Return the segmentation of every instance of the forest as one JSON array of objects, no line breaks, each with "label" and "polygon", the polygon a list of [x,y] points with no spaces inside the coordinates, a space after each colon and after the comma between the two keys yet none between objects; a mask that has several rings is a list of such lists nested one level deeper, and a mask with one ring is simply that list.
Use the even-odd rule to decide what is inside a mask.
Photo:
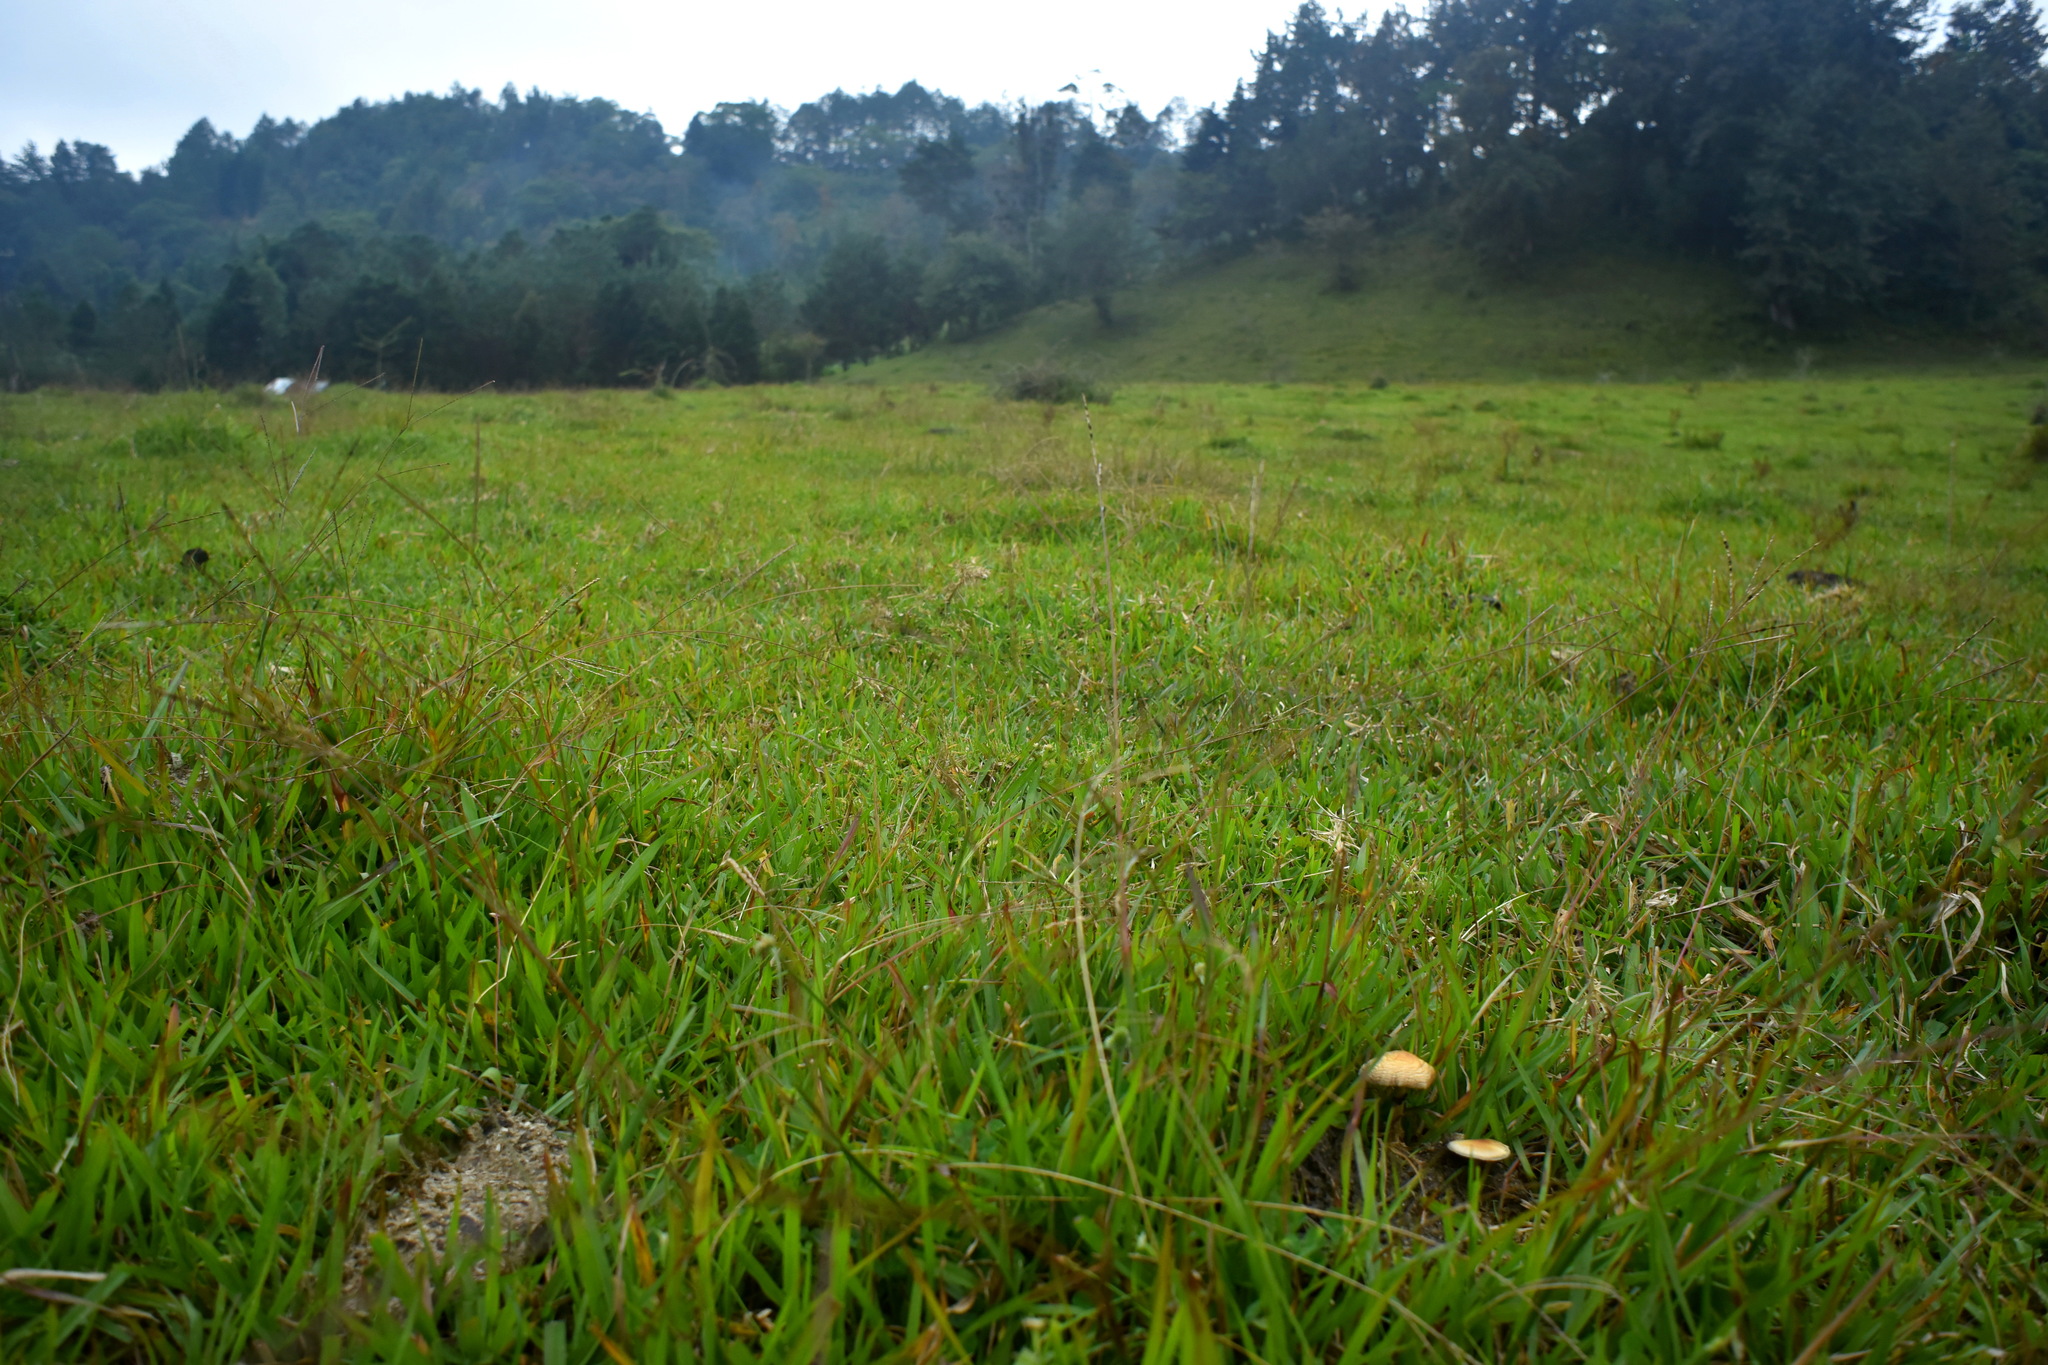
[{"label": "forest", "polygon": [[332,378],[433,387],[733,383],[795,378],[995,327],[1040,302],[1080,297],[1114,328],[1119,291],[1140,277],[1279,241],[1324,254],[1340,291],[1384,241],[1424,232],[1462,243],[1478,272],[1515,272],[1570,253],[1622,248],[1724,262],[1748,280],[1758,312],[1787,333],[1823,333],[1871,316],[1909,316],[2033,346],[2048,325],[2048,37],[2030,0],[1967,0],[1938,13],[1928,0],[1438,0],[1353,23],[1306,3],[1264,46],[1228,102],[1148,113],[1104,88],[1037,105],[971,106],[924,86],[822,97],[789,113],[760,102],[715,103],[679,134],[605,100],[458,89],[351,106],[310,125],[264,119],[241,138],[198,121],[163,165],[131,173],[91,142],[27,148],[0,166],[0,371],[13,391],[56,382],[146,389],[258,381],[319,365]]}]

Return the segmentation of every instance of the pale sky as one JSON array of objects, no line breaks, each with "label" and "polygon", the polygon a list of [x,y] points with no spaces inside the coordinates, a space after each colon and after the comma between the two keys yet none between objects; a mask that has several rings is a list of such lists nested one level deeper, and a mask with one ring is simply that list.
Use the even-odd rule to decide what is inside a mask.
[{"label": "pale sky", "polygon": [[942,3],[938,0],[635,3],[631,0],[547,4],[537,0],[365,0],[339,7],[233,0],[0,0],[0,154],[11,155],[32,138],[45,152],[60,138],[104,143],[130,171],[163,161],[183,131],[201,116],[242,137],[261,113],[310,122],[353,100],[469,86],[494,97],[505,84],[613,101],[656,116],[677,135],[693,113],[724,100],[764,99],[788,109],[838,86],[860,92],[913,79],[969,101],[1050,98],[1070,79],[1099,100],[1102,82],[1113,82],[1152,114],[1177,95],[1195,106],[1226,98],[1270,30],[1283,26],[1299,0],[1145,0],[1040,0],[1028,5]]}]

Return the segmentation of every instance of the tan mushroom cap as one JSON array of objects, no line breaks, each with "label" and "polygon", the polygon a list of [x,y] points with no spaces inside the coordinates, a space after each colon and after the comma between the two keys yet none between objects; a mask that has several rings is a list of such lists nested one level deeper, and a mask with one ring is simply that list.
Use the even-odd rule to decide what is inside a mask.
[{"label": "tan mushroom cap", "polygon": [[1436,1074],[1435,1069],[1420,1057],[1409,1052],[1396,1050],[1386,1053],[1369,1066],[1364,1073],[1365,1082],[1373,1085],[1412,1090],[1426,1089],[1433,1084]]},{"label": "tan mushroom cap", "polygon": [[1460,1138],[1449,1141],[1446,1145],[1451,1153],[1469,1160],[1488,1163],[1504,1162],[1512,1158],[1514,1152],[1507,1144],[1491,1139],[1474,1139]]}]

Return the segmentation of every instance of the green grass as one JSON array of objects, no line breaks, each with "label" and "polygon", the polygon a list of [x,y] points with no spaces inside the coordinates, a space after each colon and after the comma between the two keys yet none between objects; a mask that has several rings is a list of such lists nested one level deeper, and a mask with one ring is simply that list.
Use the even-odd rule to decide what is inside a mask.
[{"label": "green grass", "polygon": [[[1128,386],[1094,414],[1102,496],[1082,414],[928,386],[435,398],[341,393],[298,435],[285,405],[44,393],[0,398],[0,841],[0,1358],[19,1360],[1031,1361],[1972,1360],[2046,1353],[2043,785],[2048,779],[2048,471],[2017,454],[2039,376],[2016,372],[1673,386]],[[578,1133],[546,1256],[516,1270],[403,1291],[405,1313],[354,1323],[332,1312],[347,1246],[381,1185],[495,1103],[546,1111]],[[1360,1087],[1360,1067],[1393,1046],[1433,1061],[1436,1086],[1403,1102]],[[1453,1133],[1507,1141],[1512,1164],[1470,1169],[1441,1153]],[[1847,574],[1858,587],[1812,595],[1784,581],[1795,566]]]},{"label": "green grass", "polygon": [[1051,357],[1108,381],[1357,382],[1379,375],[1396,382],[1517,378],[1579,381],[1719,380],[1744,371],[1757,376],[1987,361],[1999,354],[1992,340],[1894,320],[1852,317],[1831,329],[1788,336],[1765,324],[1756,297],[1734,272],[1706,265],[1599,252],[1499,273],[1481,269],[1467,254],[1415,235],[1386,242],[1362,269],[1355,292],[1331,292],[1331,265],[1309,251],[1272,246],[1228,261],[1198,263],[1153,279],[1117,297],[1115,326],[1104,329],[1085,300],[1046,306],[993,333],[854,370],[854,377],[884,382],[988,380]]}]

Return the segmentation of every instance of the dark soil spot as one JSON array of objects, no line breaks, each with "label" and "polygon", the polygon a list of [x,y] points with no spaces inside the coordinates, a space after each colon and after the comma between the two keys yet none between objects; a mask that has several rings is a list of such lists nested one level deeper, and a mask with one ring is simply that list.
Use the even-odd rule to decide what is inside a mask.
[{"label": "dark soil spot", "polygon": [[1443,1236],[1443,1215],[1471,1205],[1487,1225],[1498,1225],[1536,1206],[1539,1191],[1523,1169],[1525,1161],[1540,1160],[1540,1154],[1497,1164],[1478,1164],[1450,1154],[1440,1143],[1414,1148],[1396,1138],[1356,1134],[1373,1170],[1360,1172],[1355,1151],[1347,1150],[1345,1128],[1333,1127],[1310,1149],[1294,1173],[1293,1194],[1297,1203],[1316,1209],[1357,1214],[1369,1206],[1362,1180],[1368,1176],[1377,1181],[1370,1203],[1390,1225],[1437,1241]]},{"label": "dark soil spot", "polygon": [[[501,1266],[519,1265],[545,1249],[550,1188],[568,1177],[569,1134],[541,1117],[488,1114],[468,1131],[454,1155],[412,1171],[386,1192],[381,1215],[366,1218],[349,1250],[343,1282],[344,1305],[353,1312],[366,1312],[375,1296],[372,1287],[380,1271],[369,1239],[379,1231],[388,1237],[407,1275],[417,1278],[466,1245],[496,1256]],[[473,1272],[481,1280],[486,1270],[480,1259]],[[495,1237],[487,1236],[495,1212]]]}]

